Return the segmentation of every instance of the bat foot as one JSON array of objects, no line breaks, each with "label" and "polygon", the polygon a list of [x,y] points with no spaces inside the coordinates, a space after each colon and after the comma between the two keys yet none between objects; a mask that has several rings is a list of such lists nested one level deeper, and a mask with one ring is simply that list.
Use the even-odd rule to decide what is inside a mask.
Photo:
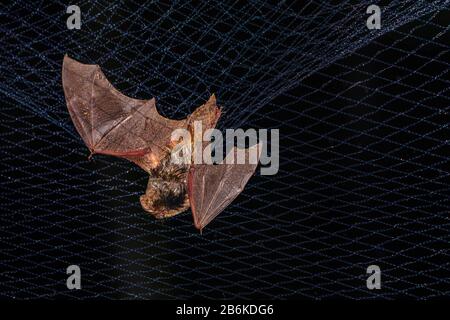
[{"label": "bat foot", "polygon": [[90,149],[90,151],[89,149],[90,153],[88,157],[88,160],[91,161],[93,157],[93,155],[96,153],[94,151]]}]

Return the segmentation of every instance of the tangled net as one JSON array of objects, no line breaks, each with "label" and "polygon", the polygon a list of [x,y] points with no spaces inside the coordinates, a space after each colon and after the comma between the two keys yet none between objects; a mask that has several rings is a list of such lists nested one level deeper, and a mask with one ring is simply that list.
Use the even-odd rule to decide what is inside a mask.
[{"label": "tangled net", "polygon": [[[449,294],[450,188],[449,167],[449,1],[392,1],[382,7],[382,29],[368,31],[366,9],[373,1],[335,3],[328,1],[310,1],[294,4],[254,1],[226,4],[222,1],[155,3],[97,1],[80,3],[82,19],[81,30],[66,29],[66,4],[54,0],[37,5],[23,0],[0,5],[0,61],[1,129],[0,296],[27,299],[41,297],[102,298],[312,298],[343,297],[357,299],[408,297],[430,298]],[[276,176],[255,176],[240,197],[213,222],[202,236],[195,232],[189,212],[163,222],[152,219],[141,209],[138,199],[145,189],[147,175],[125,160],[102,156],[87,161],[88,152],[75,130],[68,115],[61,84],[61,62],[65,53],[84,63],[98,63],[112,84],[126,95],[141,99],[156,97],[159,111],[166,117],[183,118],[215,92],[224,111],[219,128],[280,128],[280,171]],[[382,269],[382,290],[369,291],[366,286],[366,268],[374,263]],[[79,264],[82,274],[82,291],[66,289],[66,267]]]}]

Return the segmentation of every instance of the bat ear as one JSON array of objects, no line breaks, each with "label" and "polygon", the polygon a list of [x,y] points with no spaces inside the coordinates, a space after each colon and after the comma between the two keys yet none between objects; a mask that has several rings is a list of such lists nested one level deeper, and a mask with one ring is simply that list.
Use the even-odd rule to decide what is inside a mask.
[{"label": "bat ear", "polygon": [[[248,181],[254,173],[258,164],[262,148],[262,144],[260,143],[247,149],[233,148],[227,156],[234,155],[234,163],[230,164],[225,162],[217,165],[201,164],[197,164],[191,165],[188,177],[188,193],[195,227],[200,231],[229,205],[243,190]],[[246,162],[242,164],[236,163],[237,153],[244,151]]]},{"label": "bat ear", "polygon": [[221,113],[221,109],[217,106],[216,101],[215,95],[213,94],[206,103],[199,107],[189,116],[188,121],[189,125],[188,125],[191,135],[194,136],[194,130],[195,122],[201,122],[202,126],[202,136],[206,130],[215,128],[217,122],[220,117]]},{"label": "bat ear", "polygon": [[216,97],[214,92],[210,97],[207,103],[211,103],[216,104]]}]

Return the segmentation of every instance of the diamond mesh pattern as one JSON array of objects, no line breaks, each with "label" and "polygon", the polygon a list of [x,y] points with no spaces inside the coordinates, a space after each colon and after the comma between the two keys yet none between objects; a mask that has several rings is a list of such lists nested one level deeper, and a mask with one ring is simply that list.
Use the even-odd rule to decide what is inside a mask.
[{"label": "diamond mesh pattern", "polygon": [[[102,1],[81,3],[82,30],[66,30],[65,3],[46,1],[39,4],[17,1],[0,5],[0,65],[1,127],[0,296],[12,298],[62,297],[81,298],[313,298],[342,297],[356,299],[408,297],[425,299],[450,294],[449,156],[449,1],[392,1],[382,7],[382,30],[369,30],[365,27],[367,0],[359,4],[310,1],[294,4],[249,1],[245,4],[217,2],[175,2],[171,4],[127,2],[119,4]],[[162,115],[181,119],[215,92],[224,112],[219,128],[280,128],[280,172],[275,176],[255,176],[237,200],[199,235],[193,227],[190,212],[163,222],[152,219],[141,208],[137,198],[144,192],[147,180],[145,173],[124,160],[99,155],[87,161],[88,152],[69,119],[61,86],[61,62],[65,53],[85,63],[99,63],[109,80],[126,95],[143,99],[155,96]],[[382,270],[382,291],[368,291],[365,284],[367,265],[378,264]],[[82,290],[70,291],[65,287],[67,265],[78,264],[82,271]]]}]

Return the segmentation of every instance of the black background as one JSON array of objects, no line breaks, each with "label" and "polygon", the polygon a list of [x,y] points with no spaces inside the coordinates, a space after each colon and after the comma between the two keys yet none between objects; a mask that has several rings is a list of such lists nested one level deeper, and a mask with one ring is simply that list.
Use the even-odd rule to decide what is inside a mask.
[{"label": "black background", "polygon": [[[103,14],[95,5],[85,14],[90,19],[80,32],[65,30],[65,5],[58,3],[43,6],[43,12],[34,12],[33,4],[16,3],[2,5],[2,120],[2,186],[0,240],[0,296],[7,298],[112,298],[117,299],[154,298],[282,298],[352,298],[356,299],[391,298],[430,298],[448,296],[450,270],[449,261],[449,119],[448,69],[449,57],[448,9],[426,15],[379,37],[353,52],[310,73],[288,90],[278,90],[254,112],[250,106],[236,113],[232,104],[249,100],[238,88],[231,89],[236,77],[248,77],[237,69],[217,81],[195,83],[189,71],[209,73],[218,71],[189,64],[207,59],[201,56],[176,64],[163,51],[156,53],[173,65],[173,71],[149,73],[157,55],[145,60],[146,51],[151,49],[146,32],[141,34],[138,25],[122,25],[137,3],[108,9],[118,14]],[[72,125],[65,106],[59,70],[65,52],[84,63],[99,63],[110,81],[125,94],[143,99],[156,96],[160,113],[175,118],[182,118],[215,92],[225,111],[219,127],[280,128],[280,172],[274,176],[255,176],[239,198],[199,235],[193,227],[190,211],[164,222],[154,220],[141,209],[138,200],[146,185],[146,175],[125,160],[99,156],[87,161],[88,152]],[[65,269],[72,264],[80,265],[82,272],[82,291],[67,291]],[[366,268],[374,263],[382,269],[382,290],[370,291],[366,288]],[[215,35],[201,37],[187,27],[188,35],[205,47],[215,47]],[[142,16],[150,25],[161,14],[150,8]],[[168,39],[154,35],[150,45],[170,43]],[[173,19],[157,25],[164,30],[172,30]],[[170,46],[176,54],[190,48]],[[132,64],[136,59],[148,61],[148,65]],[[365,29],[364,13],[359,20]],[[137,46],[136,34],[142,38]]]}]

